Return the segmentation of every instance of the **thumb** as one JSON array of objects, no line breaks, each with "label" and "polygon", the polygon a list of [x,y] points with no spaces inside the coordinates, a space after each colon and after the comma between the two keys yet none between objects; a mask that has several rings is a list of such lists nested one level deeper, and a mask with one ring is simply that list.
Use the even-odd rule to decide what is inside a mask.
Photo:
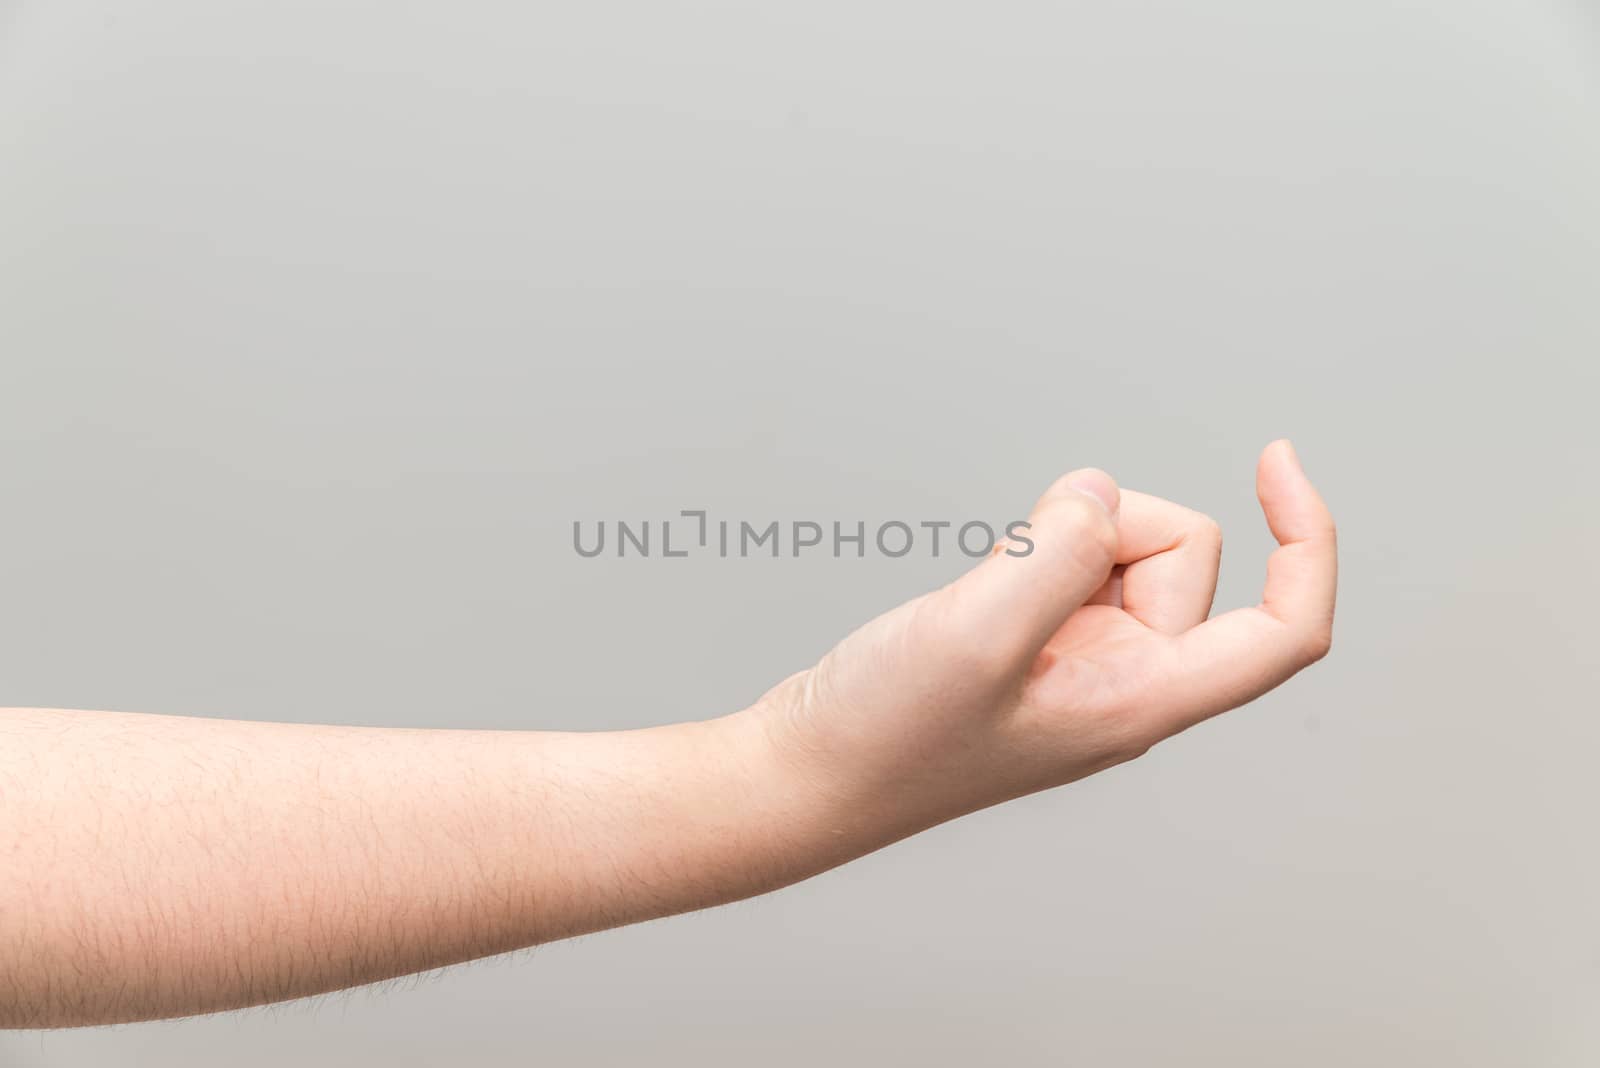
[{"label": "thumb", "polygon": [[940,593],[945,597],[949,623],[981,647],[992,649],[1009,663],[1030,663],[1053,634],[1106,582],[1112,569],[1118,545],[1115,518],[1121,495],[1115,481],[1103,471],[1086,467],[1063,476],[1042,495],[1031,512],[1026,529],[1021,529],[997,551]]}]

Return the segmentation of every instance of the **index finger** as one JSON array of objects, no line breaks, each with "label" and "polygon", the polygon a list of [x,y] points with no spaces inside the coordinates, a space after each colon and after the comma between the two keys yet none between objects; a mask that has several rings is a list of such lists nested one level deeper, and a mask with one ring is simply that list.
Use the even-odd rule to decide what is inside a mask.
[{"label": "index finger", "polygon": [[1159,729],[1169,734],[1264,694],[1326,654],[1331,644],[1337,577],[1336,530],[1329,511],[1302,468],[1290,442],[1279,439],[1264,449],[1257,467],[1257,493],[1270,528],[1280,545],[1269,557],[1263,598],[1257,606],[1231,611],[1190,629],[1174,639],[1169,699],[1161,703]]}]

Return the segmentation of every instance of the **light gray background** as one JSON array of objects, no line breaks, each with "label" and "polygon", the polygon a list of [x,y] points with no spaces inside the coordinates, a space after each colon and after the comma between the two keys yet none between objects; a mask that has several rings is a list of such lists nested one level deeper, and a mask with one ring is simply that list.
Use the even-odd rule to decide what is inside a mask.
[{"label": "light gray background", "polygon": [[1230,535],[1219,605],[1251,602],[1269,543],[1250,492],[1253,457],[1270,437],[1291,434],[1342,522],[1343,580],[1335,655],[1278,693],[1094,780],[968,818],[777,896],[308,1005],[109,1031],[0,1037],[0,1064],[28,1066],[810,1064],[1593,1065],[1600,1056],[1600,865],[1596,849],[1596,361],[1600,335],[1600,18],[1560,0],[1065,3],[444,3],[41,0],[0,5],[0,702],[372,724],[592,728],[649,724],[738,708],[869,616],[956,573],[961,559],[584,561],[569,549],[572,519],[656,517],[689,506],[755,519],[1014,518],[1059,471],[1087,463],[1216,515]]}]

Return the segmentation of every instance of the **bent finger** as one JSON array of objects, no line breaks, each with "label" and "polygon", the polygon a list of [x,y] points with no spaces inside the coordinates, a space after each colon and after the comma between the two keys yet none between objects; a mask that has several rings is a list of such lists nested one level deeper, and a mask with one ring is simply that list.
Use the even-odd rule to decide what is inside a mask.
[{"label": "bent finger", "polygon": [[1206,620],[1210,612],[1218,579],[1222,541],[1221,529],[1210,517],[1158,497],[1125,489],[1122,494],[1118,523],[1118,565],[1125,565],[1120,591],[1120,607],[1152,629],[1169,634],[1178,634]]},{"label": "bent finger", "polygon": [[1161,702],[1162,732],[1169,734],[1262,695],[1326,654],[1330,648],[1337,582],[1336,528],[1328,509],[1305,474],[1290,443],[1280,440],[1266,447],[1257,466],[1257,493],[1269,526],[1280,546],[1269,556],[1264,594],[1258,606],[1227,612],[1176,637],[1167,698]]}]

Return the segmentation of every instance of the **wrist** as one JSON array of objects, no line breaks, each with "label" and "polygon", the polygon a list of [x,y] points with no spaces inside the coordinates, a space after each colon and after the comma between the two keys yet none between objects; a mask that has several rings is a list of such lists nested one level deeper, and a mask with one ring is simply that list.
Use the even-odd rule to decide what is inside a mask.
[{"label": "wrist", "polygon": [[803,856],[810,875],[850,860],[915,833],[956,813],[930,820],[912,804],[916,794],[898,789],[896,768],[869,758],[843,733],[823,729],[850,710],[825,707],[830,695],[821,692],[815,667],[786,677],[752,705],[731,717],[731,732],[740,736],[740,762],[748,771],[749,788],[770,820],[769,832],[781,836],[788,846]]},{"label": "wrist", "polygon": [[885,844],[861,816],[871,809],[861,803],[860,793],[838,762],[821,751],[804,726],[812,673],[805,671],[787,677],[747,708],[708,723],[717,736],[715,758],[733,777],[724,801],[742,814],[752,841],[776,852],[775,863],[785,870],[781,883],[797,881],[852,859]]}]

